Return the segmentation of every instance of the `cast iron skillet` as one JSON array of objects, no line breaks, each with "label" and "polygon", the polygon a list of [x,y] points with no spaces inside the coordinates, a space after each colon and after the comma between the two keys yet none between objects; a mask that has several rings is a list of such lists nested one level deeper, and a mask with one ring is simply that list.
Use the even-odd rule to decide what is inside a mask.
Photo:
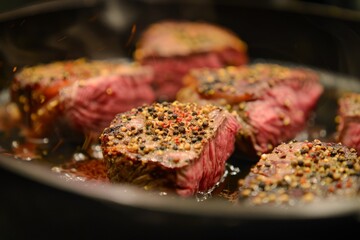
[{"label": "cast iron skillet", "polygon": [[[356,67],[360,60],[360,43],[359,38],[360,24],[360,14],[354,11],[316,5],[300,4],[288,4],[278,5],[276,1],[261,6],[242,1],[120,1],[81,0],[79,1],[56,1],[33,5],[0,14],[0,40],[1,86],[4,100],[14,70],[29,65],[57,60],[85,57],[93,59],[131,59],[135,44],[140,32],[152,22],[164,19],[205,20],[225,26],[233,30],[248,44],[249,54],[253,62],[280,62],[285,64],[306,66],[318,70],[326,90],[316,111],[316,124],[330,135],[335,131],[336,99],[343,91],[360,91],[360,68]],[[101,215],[106,221],[95,219],[103,234],[108,233],[107,229],[122,224],[124,232],[130,231],[125,227],[134,224],[147,229],[151,226],[163,226],[162,233],[172,232],[181,227],[201,236],[213,235],[216,229],[229,234],[249,234],[260,227],[276,232],[281,225],[292,229],[299,224],[312,223],[306,227],[314,226],[332,231],[325,226],[343,226],[338,222],[348,223],[350,218],[356,220],[360,213],[360,199],[356,198],[337,202],[324,201],[319,204],[291,208],[253,207],[234,206],[220,198],[209,199],[200,202],[193,199],[184,199],[173,196],[165,197],[147,193],[132,186],[124,184],[103,184],[88,182],[71,181],[52,172],[47,164],[40,164],[16,159],[7,153],[0,155],[0,167],[26,180],[20,182],[25,185],[32,180],[37,188],[55,195],[65,194],[70,200],[64,203],[53,198],[51,205],[53,209],[78,206],[78,211],[83,214],[82,224],[93,226],[86,218],[91,211],[91,217],[96,218]],[[5,153],[10,144],[2,139],[2,147]],[[0,223],[12,229],[10,224],[0,217]],[[55,219],[67,218],[59,210]],[[256,236],[267,236],[266,232],[259,231]],[[42,206],[36,214],[44,214],[45,210]],[[71,219],[63,220],[61,224],[73,223]],[[81,233],[93,232],[88,228]],[[205,230],[201,235],[199,229]]]}]

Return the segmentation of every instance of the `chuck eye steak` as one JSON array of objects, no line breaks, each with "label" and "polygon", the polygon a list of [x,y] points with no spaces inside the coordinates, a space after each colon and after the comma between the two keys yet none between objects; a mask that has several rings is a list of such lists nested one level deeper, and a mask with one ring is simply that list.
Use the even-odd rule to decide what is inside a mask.
[{"label": "chuck eye steak", "polygon": [[251,169],[249,174],[243,179],[239,180],[239,204],[261,205],[268,204],[282,206],[288,206],[302,204],[307,204],[318,201],[329,200],[339,200],[358,196],[360,188],[360,159],[355,149],[347,147],[341,144],[329,142],[325,142],[315,139],[316,140],[298,142],[294,141],[283,143],[276,147],[271,153],[263,154],[255,166]]},{"label": "chuck eye steak", "polygon": [[127,111],[142,104],[154,102],[155,96],[150,84],[153,78],[153,74],[151,69],[132,63],[118,63],[106,61],[81,59],[60,61],[25,67],[15,74],[11,89],[12,101],[18,105],[23,117],[23,122],[25,135],[29,137],[41,137],[74,139],[74,136],[87,136],[97,140],[102,131],[111,121],[117,113]]},{"label": "chuck eye steak", "polygon": [[191,196],[199,192],[206,192],[216,184],[224,174],[226,161],[234,151],[235,136],[239,126],[235,116],[222,108],[210,104],[202,106],[192,103],[186,104],[175,101],[171,103],[167,102],[157,103],[136,108],[124,113],[118,114],[108,127],[104,130],[100,138],[101,146],[110,181],[114,182],[131,183],[142,187],[147,190],[156,190],[174,193],[184,197]]},{"label": "chuck eye steak", "polygon": [[154,71],[155,76],[153,85],[156,95],[158,101],[171,101],[175,100],[177,91],[183,86],[182,79],[184,75],[194,68],[217,68],[227,66],[235,66],[242,65],[248,62],[247,47],[246,43],[232,31],[216,24],[206,22],[186,21],[177,21],[165,20],[160,22],[154,23],[144,30],[137,42],[136,49],[134,53],[134,60],[144,65],[151,67]]},{"label": "chuck eye steak", "polygon": [[287,67],[275,64],[258,63],[239,67],[229,67],[218,69],[199,69],[193,70],[184,77],[185,87],[178,92],[177,96],[177,100],[183,102],[195,102],[199,104],[205,104],[210,103],[225,107],[230,111],[236,112],[238,116],[238,120],[241,126],[237,137],[237,147],[245,156],[255,159],[263,153],[270,152],[273,148],[279,144],[293,139],[305,128],[318,101],[323,91],[323,87],[319,81],[319,77],[317,73],[309,69],[297,67]]}]

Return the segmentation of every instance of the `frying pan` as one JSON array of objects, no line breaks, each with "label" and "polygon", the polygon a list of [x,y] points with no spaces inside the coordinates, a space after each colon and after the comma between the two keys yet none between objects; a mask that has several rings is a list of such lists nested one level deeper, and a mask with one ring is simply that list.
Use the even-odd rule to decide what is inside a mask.
[{"label": "frying pan", "polygon": [[[2,102],[6,101],[6,94],[14,72],[24,66],[45,62],[85,57],[91,59],[131,59],[139,35],[150,23],[165,19],[205,20],[230,28],[248,44],[249,54],[252,61],[271,62],[308,66],[318,71],[326,89],[316,113],[318,126],[330,133],[335,130],[336,99],[343,91],[360,91],[360,69],[357,65],[360,61],[360,13],[354,10],[294,1],[269,1],[256,4],[249,1],[111,1],[89,0],[65,1],[47,1],[0,13],[0,59]],[[6,152],[11,146],[11,139],[1,136],[0,177],[0,238],[46,237],[50,239],[80,237],[95,239],[101,238],[148,237],[197,237],[201,238],[224,237],[237,237],[300,236],[306,237],[316,233],[329,236],[340,231],[343,236],[353,234],[359,225],[360,207],[360,197],[336,202],[326,201],[305,206],[287,208],[234,206],[222,199],[212,198],[202,201],[171,196],[165,197],[148,193],[127,184],[103,184],[70,180],[52,172],[47,164],[16,159]]]}]

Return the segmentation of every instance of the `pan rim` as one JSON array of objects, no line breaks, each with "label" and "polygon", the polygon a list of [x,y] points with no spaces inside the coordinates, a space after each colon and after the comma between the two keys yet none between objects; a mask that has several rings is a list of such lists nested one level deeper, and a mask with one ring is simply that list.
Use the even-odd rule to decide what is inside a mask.
[{"label": "pan rim", "polygon": [[356,215],[360,216],[360,198],[355,197],[339,201],[323,200],[316,203],[299,206],[292,206],[287,208],[270,206],[237,206],[219,199],[213,199],[207,200],[206,204],[202,204],[194,199],[188,198],[182,198],[175,196],[169,196],[169,198],[163,196],[151,194],[136,187],[126,184],[114,184],[94,182],[88,181],[84,182],[78,181],[70,181],[51,171],[45,166],[40,164],[27,162],[4,154],[0,154],[0,167],[36,182],[42,184],[52,187],[58,190],[67,192],[103,202],[107,204],[112,204],[139,209],[144,209],[162,213],[169,213],[205,217],[210,217],[225,218],[237,220],[252,220],[267,219],[282,220],[319,219],[352,215]]}]

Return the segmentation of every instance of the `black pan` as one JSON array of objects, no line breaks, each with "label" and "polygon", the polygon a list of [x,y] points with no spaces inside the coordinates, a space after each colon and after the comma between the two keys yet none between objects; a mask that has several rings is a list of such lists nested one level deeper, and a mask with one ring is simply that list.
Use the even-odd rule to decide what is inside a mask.
[{"label": "black pan", "polygon": [[[0,22],[1,104],[7,103],[8,88],[15,70],[27,65],[50,61],[83,57],[94,59],[131,59],[136,40],[143,29],[153,22],[164,19],[207,20],[233,29],[248,45],[251,62],[279,62],[283,64],[308,66],[319,72],[326,90],[316,110],[315,127],[322,130],[300,138],[319,136],[325,138],[335,132],[336,98],[344,91],[360,91],[360,69],[357,65],[360,61],[360,13],[353,10],[292,1],[269,1],[265,4],[259,5],[245,1],[113,1],[87,0],[81,1],[48,1],[1,13]],[[46,163],[20,160],[7,153],[16,137],[1,136],[2,153],[0,157],[0,235],[0,239],[46,236],[50,239],[56,238],[79,237],[97,238],[114,236],[121,239],[125,235],[135,237],[234,237],[255,236],[259,237],[274,236],[289,236],[295,232],[297,236],[310,236],[316,232],[328,235],[341,231],[343,235],[354,233],[359,224],[360,208],[360,198],[334,202],[328,201],[306,206],[286,208],[234,206],[224,199],[209,197],[205,200],[158,196],[125,184],[103,184],[79,181],[54,173]],[[250,165],[234,163],[242,174]]]}]

